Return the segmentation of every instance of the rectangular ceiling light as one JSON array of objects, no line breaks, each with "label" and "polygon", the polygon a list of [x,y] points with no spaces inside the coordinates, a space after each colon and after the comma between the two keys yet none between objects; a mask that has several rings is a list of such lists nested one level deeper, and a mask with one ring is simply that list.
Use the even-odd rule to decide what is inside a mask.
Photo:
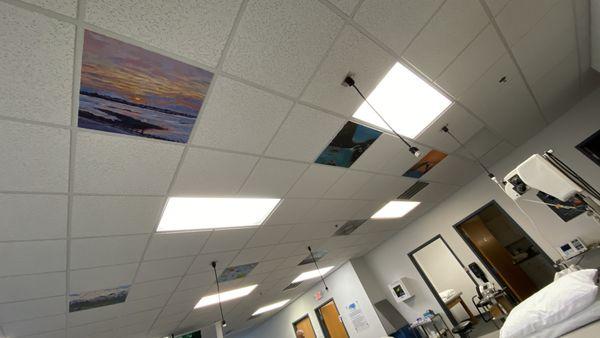
[{"label": "rectangular ceiling light", "polygon": [[[413,139],[417,136],[428,126],[450,105],[451,101],[407,68],[400,63],[396,63],[368,97],[367,99],[393,129],[399,134]],[[371,109],[367,103],[365,101],[354,114],[353,117],[386,130],[391,131],[385,122]]]},{"label": "rectangular ceiling light", "polygon": [[331,270],[335,266],[328,266],[330,267],[319,268],[321,269],[309,271],[302,273],[292,281],[292,283],[296,283],[315,278],[319,277],[320,275],[324,275]]},{"label": "rectangular ceiling light", "polygon": [[256,226],[262,224],[278,204],[281,199],[255,198],[206,198],[184,197],[170,197],[168,201],[157,230],[159,232],[211,229],[237,227]]},{"label": "rectangular ceiling light", "polygon": [[219,297],[221,302],[224,302],[246,296],[252,292],[258,285],[255,284],[241,288],[215,294],[207,296],[202,297],[199,301],[195,306],[194,309],[196,309],[212,305],[219,303]]},{"label": "rectangular ceiling light", "polygon": [[399,218],[404,216],[419,205],[422,202],[410,201],[398,201],[394,200],[389,202],[371,217],[373,219],[382,219]]},{"label": "rectangular ceiling light", "polygon": [[287,299],[276,303],[264,306],[256,310],[252,315],[252,316],[256,316],[285,306],[290,300],[291,299]]}]

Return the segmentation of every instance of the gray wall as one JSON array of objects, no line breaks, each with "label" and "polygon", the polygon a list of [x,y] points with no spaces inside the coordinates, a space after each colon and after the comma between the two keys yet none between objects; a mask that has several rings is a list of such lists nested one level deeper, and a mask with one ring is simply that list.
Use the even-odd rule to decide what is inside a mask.
[{"label": "gray wall", "polygon": [[[367,254],[365,258],[382,290],[386,290],[387,284],[402,277],[407,277],[415,297],[402,304],[396,304],[389,292],[385,295],[398,309],[407,320],[413,321],[429,308],[441,313],[442,310],[408,258],[407,253],[437,234],[441,234],[464,264],[477,261],[476,257],[454,230],[452,226],[491,200],[496,200],[511,216],[543,249],[553,260],[560,257],[554,247],[577,236],[588,242],[600,240],[600,226],[583,214],[567,223],[561,220],[546,206],[520,202],[523,209],[528,213],[539,229],[532,222],[505,194],[486,177],[482,175],[426,214],[410,224],[393,237]],[[524,160],[534,153],[541,153],[548,149],[554,149],[557,156],[574,169],[597,189],[600,189],[600,168],[573,147],[600,128],[600,91],[596,90],[558,119],[494,166],[492,170],[498,177],[502,177]],[[534,200],[536,196],[527,196]]]}]

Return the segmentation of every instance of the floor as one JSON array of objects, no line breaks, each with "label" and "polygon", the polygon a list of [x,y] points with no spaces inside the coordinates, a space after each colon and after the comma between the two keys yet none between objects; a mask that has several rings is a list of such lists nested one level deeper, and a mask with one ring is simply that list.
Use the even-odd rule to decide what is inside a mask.
[{"label": "floor", "polygon": [[474,326],[473,330],[470,334],[470,337],[476,337],[495,338],[499,337],[499,329],[494,325],[492,321],[488,322],[484,322],[484,321],[480,319],[477,325]]}]

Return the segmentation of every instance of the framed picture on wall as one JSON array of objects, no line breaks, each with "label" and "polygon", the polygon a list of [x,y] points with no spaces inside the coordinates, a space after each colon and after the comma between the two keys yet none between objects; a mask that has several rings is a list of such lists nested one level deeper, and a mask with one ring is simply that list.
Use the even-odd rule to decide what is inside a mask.
[{"label": "framed picture on wall", "polygon": [[593,134],[583,141],[576,146],[576,150],[577,149],[599,166],[600,166],[600,129]]}]

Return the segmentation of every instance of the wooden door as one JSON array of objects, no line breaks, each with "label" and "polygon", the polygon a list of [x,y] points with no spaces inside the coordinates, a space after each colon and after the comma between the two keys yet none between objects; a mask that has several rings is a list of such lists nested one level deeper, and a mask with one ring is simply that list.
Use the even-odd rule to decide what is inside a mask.
[{"label": "wooden door", "polygon": [[306,316],[293,324],[294,328],[294,333],[298,330],[302,330],[304,333],[305,338],[316,338],[315,332],[309,317],[307,314]]},{"label": "wooden door", "polygon": [[329,333],[329,338],[349,338],[348,334],[344,325],[340,317],[340,315],[334,301],[332,300],[325,304],[320,307],[318,311],[320,312],[322,320],[325,326],[325,328]]},{"label": "wooden door", "polygon": [[459,226],[481,254],[494,268],[500,277],[509,288],[519,301],[522,301],[537,291],[537,287],[520,267],[514,264],[510,254],[491,233],[479,216],[473,217]]}]

